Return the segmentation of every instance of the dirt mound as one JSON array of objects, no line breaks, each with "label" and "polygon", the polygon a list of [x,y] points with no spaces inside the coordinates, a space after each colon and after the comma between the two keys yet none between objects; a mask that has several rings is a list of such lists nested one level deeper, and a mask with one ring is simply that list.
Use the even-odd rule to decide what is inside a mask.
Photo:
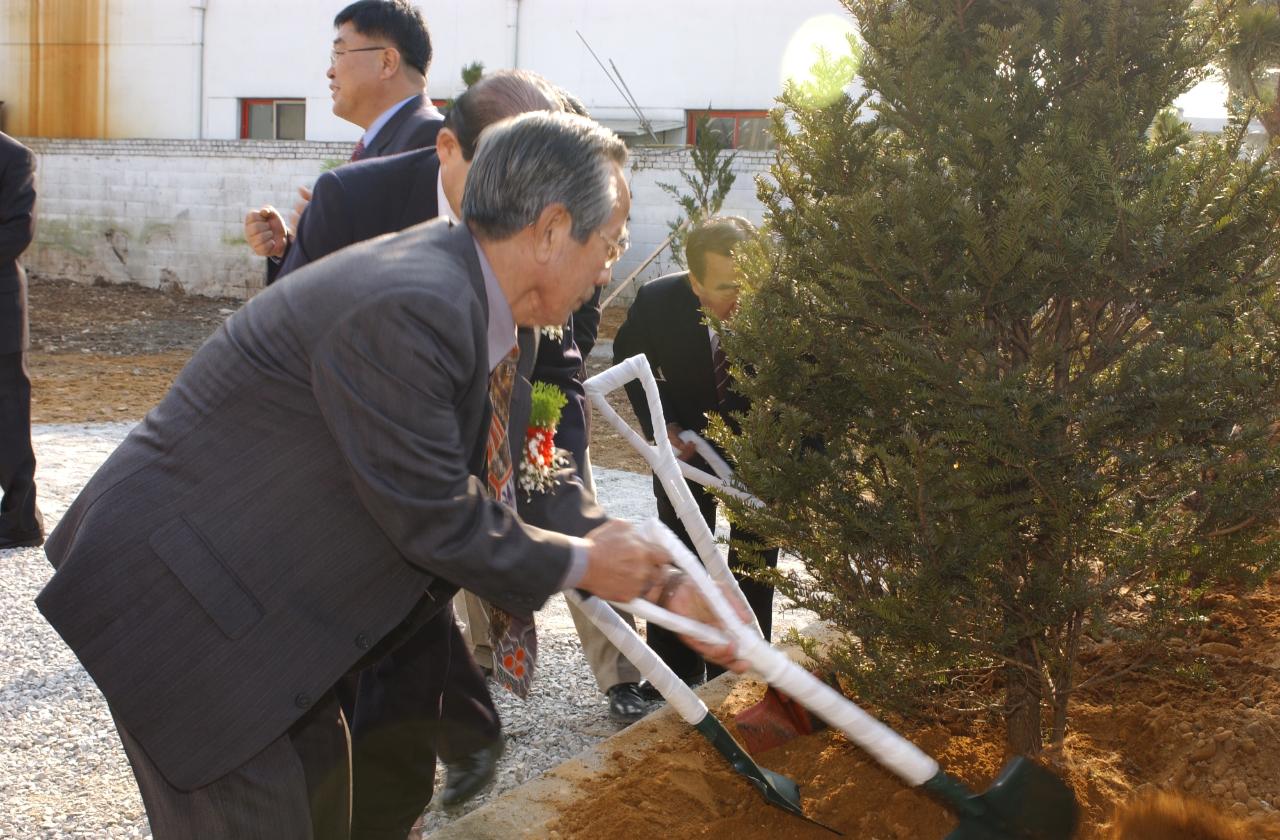
[{"label": "dirt mound", "polygon": [[[1102,838],[1117,804],[1141,792],[1163,789],[1199,798],[1244,823],[1246,836],[1280,838],[1280,614],[1279,577],[1256,593],[1226,592],[1209,596],[1207,621],[1152,654],[1105,643],[1087,650],[1084,678],[1113,676],[1080,693],[1073,707],[1071,731],[1060,755],[1046,756],[1071,783],[1085,811],[1082,838]],[[615,768],[586,784],[576,806],[567,809],[553,829],[559,837],[607,840],[678,837],[829,839],[830,834],[771,807],[693,731],[637,759],[615,754]],[[944,837],[957,821],[927,796],[905,788],[841,735],[825,732],[801,738],[756,758],[762,764],[799,782],[807,815],[852,837],[885,840]],[[985,789],[1004,763],[1002,732],[995,720],[969,720],[943,725],[888,721],[938,759],[944,767],[976,789]],[[763,686],[743,680],[720,709],[722,719],[758,698]]]}]

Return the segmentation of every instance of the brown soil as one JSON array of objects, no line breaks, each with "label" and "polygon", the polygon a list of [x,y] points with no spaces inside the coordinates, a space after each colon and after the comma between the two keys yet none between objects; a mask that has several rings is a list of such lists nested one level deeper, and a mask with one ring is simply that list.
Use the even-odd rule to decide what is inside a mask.
[{"label": "brown soil", "polygon": [[28,285],[31,339],[28,361],[33,384],[32,419],[37,423],[137,420],[159,401],[194,350],[240,305],[240,301],[187,296],[125,285],[92,286],[34,277]]},{"label": "brown soil", "polygon": [[[1072,713],[1072,730],[1061,753],[1047,759],[1070,781],[1085,811],[1081,838],[1103,838],[1116,804],[1157,787],[1200,799],[1245,823],[1243,837],[1280,837],[1280,616],[1280,580],[1254,593],[1230,592],[1209,596],[1212,613],[1205,629],[1171,640],[1156,658],[1138,661],[1133,652],[1109,643],[1089,649],[1084,675],[1124,674],[1076,697]],[[614,756],[615,769],[590,782],[554,827],[557,836],[577,840],[636,840],[672,837],[730,837],[734,840],[829,838],[830,834],[770,806],[693,731],[641,757]],[[923,794],[906,788],[841,735],[826,732],[800,738],[757,757],[760,763],[799,782],[807,815],[854,838],[893,840],[940,838],[957,825],[955,818]],[[939,760],[943,767],[978,791],[990,784],[1004,763],[1001,729],[993,720],[922,723],[889,718],[888,722]],[[763,686],[744,679],[720,708],[722,720],[759,698]],[[1203,835],[1165,834],[1168,840]]]},{"label": "brown soil", "polygon": [[[91,285],[32,277],[29,288],[31,342],[28,363],[33,384],[32,419],[34,423],[64,423],[138,420],[160,400],[196,348],[231,314],[242,305],[242,301],[191,296],[128,285]],[[592,462],[598,466],[646,473],[647,465],[601,416],[593,416]],[[603,314],[600,338],[611,339],[625,314],[625,307],[613,306]],[[622,391],[611,395],[611,403],[634,425],[633,415]],[[587,361],[590,375],[612,364],[603,351]]]}]

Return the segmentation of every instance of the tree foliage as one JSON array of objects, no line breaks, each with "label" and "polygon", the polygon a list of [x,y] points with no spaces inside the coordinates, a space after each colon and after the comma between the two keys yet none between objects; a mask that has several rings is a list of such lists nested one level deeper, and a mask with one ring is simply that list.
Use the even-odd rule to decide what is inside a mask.
[{"label": "tree foliage", "polygon": [[778,577],[781,590],[849,634],[830,659],[865,696],[906,705],[973,686],[972,709],[990,702],[998,685],[1012,749],[1034,753],[1047,729],[1062,739],[1084,634],[1157,634],[1206,587],[1226,579],[1256,579],[1277,566],[1273,535],[1280,501],[1280,464],[1273,438],[1280,370],[1274,260],[1280,180],[1267,162],[1241,156],[1242,120],[1222,136],[1193,138],[1161,113],[1199,78],[1216,53],[1213,10],[1186,0],[844,0],[861,27],[863,96],[816,97],[831,81],[789,86],[773,118],[780,151],[771,184],[760,185],[770,233],[740,258],[746,289],[724,342],[752,408],[737,439],[718,426],[745,483],[769,503],[760,511],[732,503],[733,516],[801,557],[807,575]]}]

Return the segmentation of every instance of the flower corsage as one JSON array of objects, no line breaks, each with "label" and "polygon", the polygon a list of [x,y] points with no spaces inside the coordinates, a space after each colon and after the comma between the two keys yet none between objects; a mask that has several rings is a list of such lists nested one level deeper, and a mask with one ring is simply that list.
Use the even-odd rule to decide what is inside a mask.
[{"label": "flower corsage", "polygon": [[567,399],[565,395],[557,386],[542,382],[535,382],[532,388],[530,422],[526,435],[523,456],[520,463],[518,485],[530,497],[536,492],[546,492],[554,486],[556,471],[569,466],[569,462],[562,450],[557,450],[554,443],[554,435]]}]

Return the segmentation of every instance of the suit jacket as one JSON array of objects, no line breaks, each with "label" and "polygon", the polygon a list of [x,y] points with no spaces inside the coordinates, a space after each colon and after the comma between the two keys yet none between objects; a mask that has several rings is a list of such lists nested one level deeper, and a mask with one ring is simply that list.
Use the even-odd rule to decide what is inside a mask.
[{"label": "suit jacket", "polygon": [[19,353],[27,348],[26,280],[18,259],[32,241],[34,230],[33,209],[35,201],[34,176],[34,157],[27,148],[7,135],[0,132],[0,354]]},{"label": "suit jacket", "polygon": [[[314,188],[312,200],[300,220],[295,240],[284,261],[277,280],[314,261],[351,244],[396,231],[439,216],[437,185],[440,162],[433,147],[349,164],[321,175]],[[556,436],[557,445],[569,451],[579,466],[584,462],[588,438],[586,397],[582,386],[583,360],[574,339],[579,332],[589,332],[593,344],[599,312],[597,295],[574,314],[560,341],[538,340],[536,352],[523,352],[521,358],[524,377],[557,385],[568,398]],[[513,439],[523,440],[523,426],[512,423]],[[580,315],[586,323],[580,329],[578,321]]]},{"label": "suit jacket", "polygon": [[[234,769],[280,735],[426,596],[442,605],[460,585],[513,612],[535,611],[559,586],[572,559],[569,537],[524,524],[506,507],[489,499],[479,478],[489,422],[486,296],[473,240],[467,227],[435,222],[343,250],[254,298],[213,334],[178,377],[172,389],[94,475],[45,544],[56,571],[36,603],[96,681],[122,725],[138,740],[169,781],[181,790],[202,786]],[[572,482],[543,498],[557,521],[583,534],[603,518]]]},{"label": "suit jacket", "polygon": [[[641,287],[614,341],[614,363],[638,354],[646,355],[656,379],[665,420],[700,433],[706,428],[708,412],[720,413],[736,429],[732,415],[747,411],[748,401],[731,390],[724,406],[718,405],[708,329],[698,300],[690,287],[687,271],[658,278]],[[625,386],[629,399],[646,436],[652,441],[655,435],[643,387],[635,380]]]},{"label": "suit jacket", "polygon": [[[418,95],[407,102],[382,126],[358,163],[408,151],[434,147],[437,133],[443,122],[443,116],[425,96]],[[293,250],[294,241],[286,243],[286,252],[278,261],[271,258],[267,259],[266,285],[271,285],[281,276]],[[402,229],[410,225],[402,224],[396,227],[381,229],[380,234]],[[417,219],[411,224],[435,217],[435,213]],[[309,204],[299,221],[300,227],[310,209]],[[312,256],[301,263],[312,261],[318,257]],[[433,191],[431,201],[435,203]],[[313,202],[316,193],[313,188]],[[343,246],[338,244],[333,250]]]},{"label": "suit jacket", "polygon": [[314,185],[312,199],[299,221],[296,237],[283,261],[277,280],[305,265],[351,244],[405,229],[438,216],[437,185],[439,163],[435,147],[379,158],[363,160],[323,173]]}]

